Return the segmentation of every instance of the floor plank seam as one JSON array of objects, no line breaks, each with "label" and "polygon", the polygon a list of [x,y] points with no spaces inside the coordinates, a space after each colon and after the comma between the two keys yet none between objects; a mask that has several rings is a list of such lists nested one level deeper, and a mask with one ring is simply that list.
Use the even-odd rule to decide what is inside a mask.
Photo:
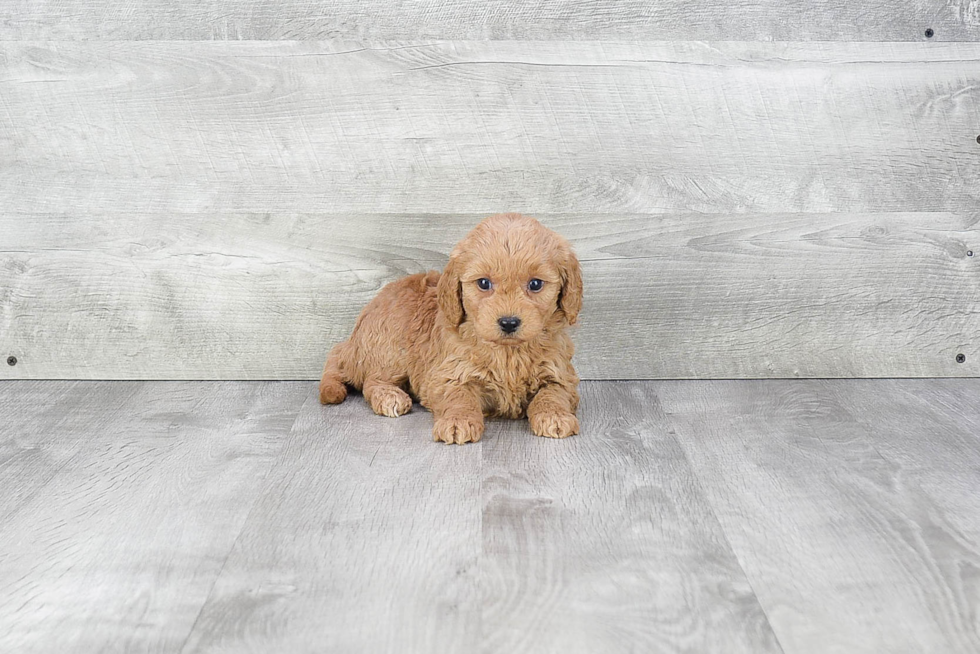
[{"label": "floor plank seam", "polygon": [[[228,550],[217,573],[214,577],[207,593],[179,649],[179,654],[183,654],[206,608],[214,595],[214,591],[222,576],[229,560],[236,550],[254,512],[265,493],[257,493],[253,499],[248,511],[243,520],[234,540]],[[298,407],[286,434],[281,443],[279,449],[259,483],[262,485],[263,489],[267,489],[267,482],[280,462],[288,441],[292,436],[297,422],[305,407],[311,402],[313,398],[309,398]]]},{"label": "floor plank seam", "polygon": [[[677,445],[679,449],[683,454],[685,463],[690,471],[700,493],[711,510],[711,515],[716,524],[728,550],[734,557],[756,601],[765,617],[766,623],[775,640],[776,645],[783,654],[788,654],[783,645],[767,609],[763,603],[739,553],[733,546],[724,525],[717,515],[717,508],[710,495],[706,491],[702,478],[690,457],[680,438],[677,437],[676,431],[672,426],[668,432],[670,437]],[[664,411],[665,417],[669,420],[670,416]]]}]

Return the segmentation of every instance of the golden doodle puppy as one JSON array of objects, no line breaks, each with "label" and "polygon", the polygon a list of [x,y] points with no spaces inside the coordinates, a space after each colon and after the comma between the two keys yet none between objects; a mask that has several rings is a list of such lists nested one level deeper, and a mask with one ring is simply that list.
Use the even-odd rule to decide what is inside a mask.
[{"label": "golden doodle puppy", "polygon": [[539,436],[562,438],[578,433],[578,378],[572,364],[573,344],[565,329],[576,322],[581,307],[583,289],[580,265],[567,241],[532,218],[514,214],[501,214],[485,219],[454,248],[444,271],[415,274],[390,283],[363,309],[348,340],[331,349],[319,387],[321,403],[334,404],[345,400],[348,385],[360,390],[377,414],[395,417],[410,411],[413,397],[434,413],[434,440],[448,443],[478,442],[484,431],[484,416],[515,418],[527,416],[532,431]]}]

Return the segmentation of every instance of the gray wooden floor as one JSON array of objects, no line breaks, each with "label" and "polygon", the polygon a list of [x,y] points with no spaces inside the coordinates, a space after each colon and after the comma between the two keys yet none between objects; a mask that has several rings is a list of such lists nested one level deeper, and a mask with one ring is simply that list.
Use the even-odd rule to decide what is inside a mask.
[{"label": "gray wooden floor", "polygon": [[935,380],[595,382],[583,384],[582,435],[562,442],[532,437],[523,422],[493,421],[482,443],[460,447],[430,442],[431,415],[420,409],[398,420],[373,417],[359,396],[338,407],[320,407],[314,382],[0,382],[0,651],[7,652],[658,652],[978,652],[980,636],[980,379]]}]

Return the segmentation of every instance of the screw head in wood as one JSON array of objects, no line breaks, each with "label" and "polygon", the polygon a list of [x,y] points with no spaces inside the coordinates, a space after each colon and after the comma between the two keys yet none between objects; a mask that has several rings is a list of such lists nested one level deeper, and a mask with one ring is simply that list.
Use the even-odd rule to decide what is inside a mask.
[{"label": "screw head in wood", "polygon": [[17,363],[17,359],[16,357],[11,355],[12,356],[8,356],[7,360],[7,364],[10,366],[15,366]]},{"label": "screw head in wood", "polygon": [[932,38],[934,35],[934,30],[931,28],[927,28],[925,31],[925,36],[928,38]]},{"label": "screw head in wood", "polygon": [[978,135],[976,139],[978,144],[980,144],[980,135]]},{"label": "screw head in wood", "polygon": [[974,256],[974,252],[972,250],[968,250],[967,252],[967,256],[969,257],[973,257]]},{"label": "screw head in wood", "polygon": [[961,353],[957,354],[955,358],[956,362],[961,364],[965,362],[966,358],[965,354]]}]

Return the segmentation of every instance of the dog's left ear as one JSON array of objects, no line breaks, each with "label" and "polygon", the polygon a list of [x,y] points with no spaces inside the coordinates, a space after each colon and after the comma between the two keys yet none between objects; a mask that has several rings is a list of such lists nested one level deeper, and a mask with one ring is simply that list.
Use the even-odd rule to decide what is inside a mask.
[{"label": "dog's left ear", "polygon": [[569,325],[574,325],[582,306],[583,284],[580,264],[571,247],[566,244],[561,250],[558,265],[562,281],[562,286],[558,301],[558,306],[564,313]]},{"label": "dog's left ear", "polygon": [[450,325],[455,329],[462,323],[464,315],[460,278],[460,272],[461,266],[459,260],[458,253],[454,251],[451,256],[439,279],[437,286],[437,302],[439,309],[446,317]]}]

